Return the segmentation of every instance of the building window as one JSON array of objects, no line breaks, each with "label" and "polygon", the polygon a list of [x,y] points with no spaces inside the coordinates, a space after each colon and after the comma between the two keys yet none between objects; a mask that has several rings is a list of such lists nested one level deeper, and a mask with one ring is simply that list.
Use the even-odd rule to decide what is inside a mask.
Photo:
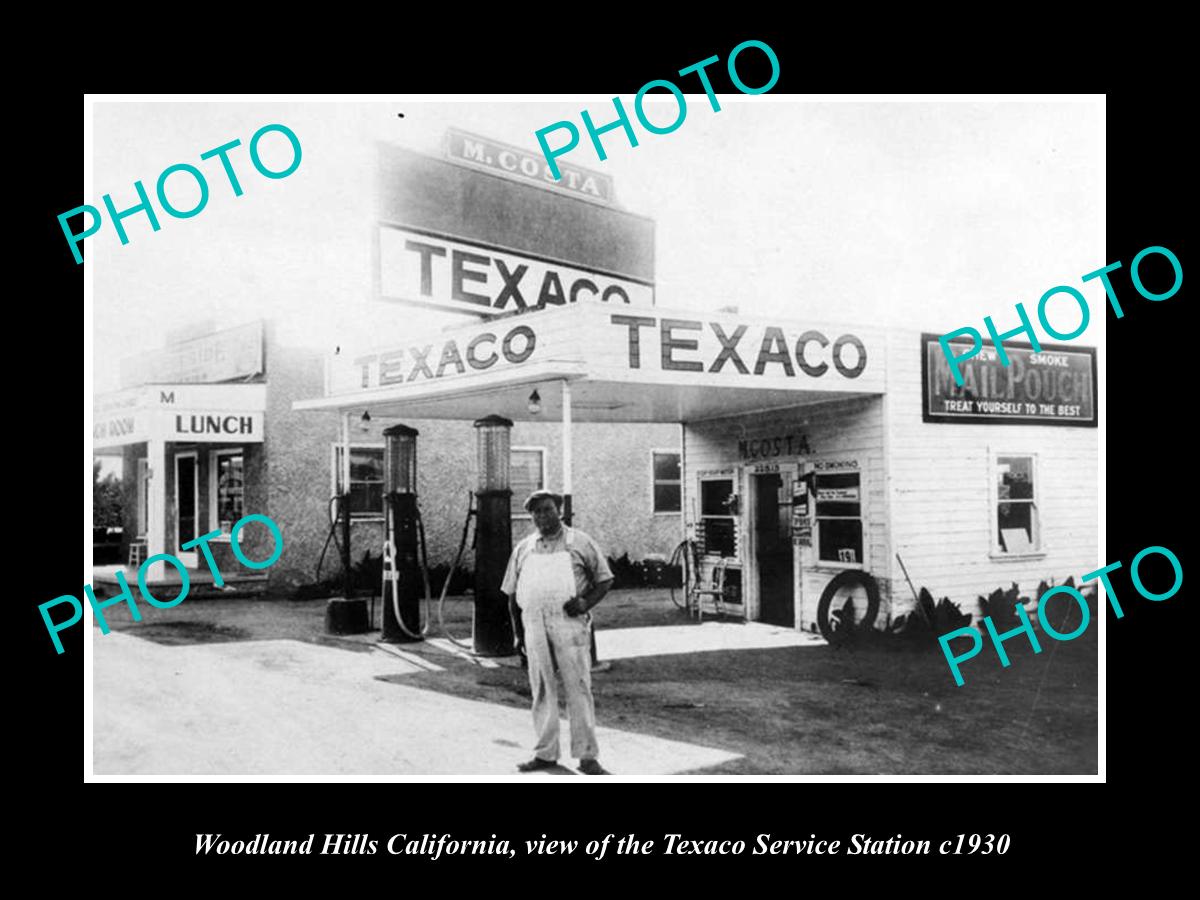
[{"label": "building window", "polygon": [[657,513],[679,513],[681,509],[681,477],[680,454],[676,452],[662,451],[652,451],[652,467],[653,491],[652,512]]},{"label": "building window", "polygon": [[996,528],[994,544],[998,553],[1008,555],[1021,555],[1040,551],[1040,533],[1036,494],[1036,457],[1032,455],[996,455],[993,475],[996,488]]},{"label": "building window", "polygon": [[[384,514],[383,495],[384,447],[380,445],[360,445],[350,444],[350,493],[349,506],[352,518],[381,518]],[[335,443],[333,458],[333,488],[336,495],[343,494],[343,447]]]},{"label": "building window", "polygon": [[734,482],[732,478],[705,478],[700,481],[700,519],[697,537],[703,553],[725,557],[737,557],[737,522],[738,498],[734,491]]},{"label": "building window", "polygon": [[511,514],[513,518],[531,519],[530,515],[525,510],[523,505],[527,497],[534,491],[545,487],[545,448],[525,447],[513,447],[510,451],[510,487],[512,491],[511,504]]},{"label": "building window", "polygon": [[863,543],[863,522],[860,472],[856,470],[837,471],[819,470],[814,473],[815,511],[817,530],[818,559],[822,562],[829,562],[847,565],[860,565],[864,562]]},{"label": "building window", "polygon": [[245,488],[244,481],[244,458],[241,450],[235,451],[214,451],[210,458],[210,468],[212,472],[212,486],[210,492],[210,522],[225,535],[229,534],[234,524],[243,517]]}]

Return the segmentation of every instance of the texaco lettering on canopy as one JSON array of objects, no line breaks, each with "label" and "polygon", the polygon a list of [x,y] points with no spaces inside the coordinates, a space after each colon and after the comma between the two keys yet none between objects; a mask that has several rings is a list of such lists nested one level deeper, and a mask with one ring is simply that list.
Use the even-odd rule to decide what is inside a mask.
[{"label": "texaco lettering on canopy", "polygon": [[[655,359],[662,370],[705,372],[713,373],[733,371],[741,375],[781,374],[795,378],[798,367],[802,374],[814,377],[824,376],[831,365],[846,379],[858,378],[867,367],[868,357],[866,347],[857,335],[846,333],[832,341],[822,332],[810,329],[794,337],[780,327],[739,324],[732,330],[718,322],[630,315],[611,315],[611,322],[628,328],[628,366],[632,369],[652,367]],[[719,352],[709,359],[697,358],[693,355],[700,351],[700,335],[710,330],[720,344]],[[650,335],[650,343],[657,334],[659,354],[643,353],[643,330]]]},{"label": "texaco lettering on canopy", "polygon": [[448,374],[464,374],[471,370],[487,370],[502,358],[510,363],[519,364],[530,358],[536,349],[537,339],[535,331],[527,325],[519,325],[510,329],[500,339],[497,332],[487,331],[474,335],[460,351],[459,340],[453,339],[442,342],[440,353],[434,354],[434,343],[355,357],[353,364],[361,371],[361,387],[366,388],[406,383],[422,380],[442,378]]}]

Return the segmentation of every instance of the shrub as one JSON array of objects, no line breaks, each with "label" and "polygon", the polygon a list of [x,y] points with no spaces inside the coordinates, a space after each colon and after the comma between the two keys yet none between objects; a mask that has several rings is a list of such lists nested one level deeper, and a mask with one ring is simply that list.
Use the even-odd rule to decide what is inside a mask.
[{"label": "shrub", "polygon": [[627,552],[618,558],[608,557],[609,566],[614,576],[613,588],[639,588],[644,587],[655,588],[678,587],[682,585],[682,567],[678,565],[673,566],[659,556],[648,556],[640,561],[631,561]]},{"label": "shrub", "polygon": [[919,590],[918,601],[920,609],[898,616],[889,629],[890,634],[903,638],[921,642],[928,641],[957,628],[963,627],[969,624],[971,617],[945,596],[936,605],[930,592],[924,587]]},{"label": "shrub", "polygon": [[[918,598],[921,609],[897,616],[888,630],[889,635],[922,641],[932,634],[935,638],[970,625],[971,617],[945,596],[935,606],[930,591],[921,587]],[[998,588],[985,597],[980,595],[977,600],[981,616],[990,616],[997,633],[1004,633],[1021,625],[1016,610],[1017,603],[1021,604],[1034,627],[1042,631],[1037,614],[1037,602],[1054,584],[1042,580],[1032,597],[1021,595],[1017,583],[1012,583],[1009,589]],[[1071,633],[1081,624],[1083,614],[1076,599],[1068,594],[1060,593],[1049,598],[1044,605],[1043,614],[1054,630],[1060,633]],[[1094,582],[1086,592],[1081,592],[1093,613],[1098,595]],[[1074,577],[1070,576],[1061,584],[1075,588]]]},{"label": "shrub", "polygon": [[644,579],[644,574],[639,564],[631,561],[627,552],[619,558],[608,557],[609,566],[614,576],[613,588],[632,588],[642,586]]},{"label": "shrub", "polygon": [[1007,591],[999,587],[986,598],[979,596],[978,601],[982,616],[990,617],[997,631],[1001,633],[1005,632],[1021,625],[1015,609],[1019,596],[1019,588],[1015,582]]}]

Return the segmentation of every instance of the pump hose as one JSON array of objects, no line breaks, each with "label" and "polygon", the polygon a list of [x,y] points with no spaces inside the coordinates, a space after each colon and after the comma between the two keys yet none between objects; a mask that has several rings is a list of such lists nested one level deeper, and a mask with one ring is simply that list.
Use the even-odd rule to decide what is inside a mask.
[{"label": "pump hose", "polygon": [[[394,546],[390,540],[385,540],[383,554],[382,590],[386,592],[388,580],[392,580],[392,606],[396,624],[405,635],[414,640],[421,640],[428,631],[430,624],[429,607],[432,601],[430,586],[428,578],[424,542],[424,531],[418,505],[417,510],[418,535],[422,548],[422,571],[425,589],[425,607],[424,624],[421,628],[419,634],[415,634],[406,627],[400,613],[398,593],[398,574],[395,568],[395,553]],[[394,576],[389,579],[389,567]]]},{"label": "pump hose", "polygon": [[329,505],[327,512],[330,518],[330,530],[325,541],[323,548],[319,556],[314,575],[314,582],[320,582],[320,574],[323,563],[330,541],[332,540],[337,548],[340,556],[341,547],[337,537],[337,532],[338,518],[332,511],[339,498],[336,495],[330,498]]},{"label": "pump hose", "polygon": [[464,521],[463,529],[457,554],[448,572],[439,596],[438,607],[438,621],[441,632],[451,642],[474,655],[474,649],[472,644],[456,638],[450,634],[444,623],[444,604],[452,578],[457,570],[465,548],[471,521],[476,514],[474,506],[474,496],[473,492],[468,492],[469,499],[467,516]]},{"label": "pump hose", "polygon": [[[447,574],[438,599],[438,620],[439,630],[447,639],[473,656],[482,656],[474,651],[473,644],[454,637],[447,629],[444,620],[444,605],[451,581],[461,561],[464,552],[472,518],[477,514],[474,505],[474,494],[469,491],[469,506],[456,556]],[[428,569],[427,547],[422,517],[418,505],[417,512],[418,535],[421,547],[421,568],[425,588],[426,606],[425,623],[421,631],[421,637],[427,633],[430,626],[429,605],[432,601]],[[392,597],[393,609],[397,623],[405,634],[415,639],[420,639],[406,628],[400,616],[397,592],[393,586]],[[385,542],[384,553],[384,580],[387,580],[388,559],[394,559],[394,550],[389,542]]]},{"label": "pump hose", "polygon": [[432,601],[431,586],[428,573],[428,561],[425,531],[419,505],[416,505],[417,524],[421,555],[420,564],[424,590],[424,619],[425,623],[420,634],[424,635],[428,633],[431,619],[430,614],[430,608]]}]

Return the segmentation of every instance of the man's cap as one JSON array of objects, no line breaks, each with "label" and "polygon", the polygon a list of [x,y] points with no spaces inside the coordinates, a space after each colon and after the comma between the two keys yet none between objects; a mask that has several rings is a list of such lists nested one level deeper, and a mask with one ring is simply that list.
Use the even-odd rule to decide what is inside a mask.
[{"label": "man's cap", "polygon": [[555,503],[557,507],[561,508],[563,504],[563,495],[546,489],[540,489],[531,493],[526,499],[524,503],[524,508],[528,513],[536,502],[544,498],[551,498]]}]

